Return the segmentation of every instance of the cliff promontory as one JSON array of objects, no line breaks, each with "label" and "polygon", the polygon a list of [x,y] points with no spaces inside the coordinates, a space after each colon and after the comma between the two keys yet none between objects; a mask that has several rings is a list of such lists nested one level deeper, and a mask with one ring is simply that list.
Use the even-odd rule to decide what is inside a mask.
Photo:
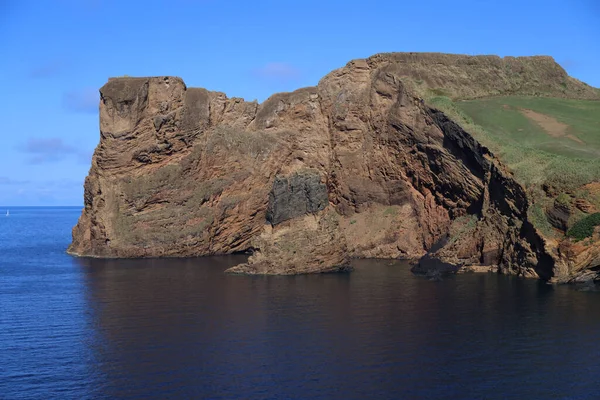
[{"label": "cliff promontory", "polygon": [[112,78],[100,90],[100,138],[85,185],[85,208],[74,230],[70,253],[82,256],[107,257],[184,257],[252,251],[248,263],[233,267],[231,273],[288,274],[345,270],[351,257],[404,258],[416,259],[427,254],[459,268],[489,267],[503,272],[547,279],[568,273],[557,268],[557,256],[547,249],[546,241],[528,219],[529,201],[525,190],[498,159],[455,122],[423,100],[419,87],[445,88],[457,99],[509,94],[599,99],[597,90],[571,78],[549,57],[502,58],[490,56],[473,57],[437,54],[392,53],[354,61],[324,77],[317,86],[274,95],[261,104],[198,88],[188,88],[179,77]]}]

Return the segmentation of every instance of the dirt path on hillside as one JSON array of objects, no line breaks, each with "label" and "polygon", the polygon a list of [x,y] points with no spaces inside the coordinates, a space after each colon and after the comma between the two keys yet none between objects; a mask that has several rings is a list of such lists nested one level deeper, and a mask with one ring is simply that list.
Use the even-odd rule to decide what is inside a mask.
[{"label": "dirt path on hillside", "polygon": [[529,119],[534,122],[538,125],[549,135],[556,138],[567,138],[581,144],[584,144],[584,142],[576,136],[572,134],[567,133],[569,126],[559,121],[554,118],[544,114],[536,112],[532,110],[528,109],[519,109],[520,112]]}]

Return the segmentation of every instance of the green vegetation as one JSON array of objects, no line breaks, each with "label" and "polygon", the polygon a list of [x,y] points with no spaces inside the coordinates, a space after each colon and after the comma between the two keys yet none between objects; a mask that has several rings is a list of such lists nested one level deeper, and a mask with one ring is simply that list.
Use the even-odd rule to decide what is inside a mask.
[{"label": "green vegetation", "polygon": [[[229,177],[219,177],[198,181],[191,179],[182,172],[191,166],[190,162],[183,162],[184,166],[176,164],[170,164],[156,170],[151,174],[127,178],[121,182],[124,196],[117,200],[111,200],[115,209],[115,219],[113,227],[121,237],[135,244],[150,243],[154,245],[168,245],[176,242],[205,235],[215,219],[215,211],[204,203],[220,196],[234,181]],[[225,212],[228,208],[233,208],[243,199],[238,196],[224,196],[220,202],[220,211]],[[168,198],[173,199],[173,204],[167,208],[164,204]]]},{"label": "green vegetation", "polygon": [[203,208],[196,212],[194,218],[187,221],[179,225],[177,224],[182,222],[181,217],[182,213],[188,211],[183,207],[176,207],[174,208],[163,208],[148,212],[135,215],[130,215],[124,212],[118,213],[113,226],[119,237],[138,245],[146,244],[159,245],[169,245],[186,239],[190,237],[198,237],[208,233],[207,230],[213,222],[214,218],[212,210],[208,208]]},{"label": "green vegetation", "polygon": [[450,232],[450,236],[449,243],[451,244],[463,238],[468,235],[472,235],[473,232],[477,225],[478,217],[475,215],[470,215],[468,214],[463,216],[456,218],[453,222]]},{"label": "green vegetation", "polygon": [[126,197],[138,208],[142,208],[144,205],[152,196],[161,191],[172,187],[173,183],[177,181],[181,173],[179,165],[168,165],[157,170],[152,174],[141,176],[137,178],[133,178],[129,177],[124,183],[123,189]]},{"label": "green vegetation", "polygon": [[576,239],[577,240],[582,240],[592,236],[596,226],[600,225],[600,213],[594,213],[585,217],[577,222],[571,227],[567,233],[568,236]]},{"label": "green vegetation", "polygon": [[[563,191],[572,190],[592,181],[600,180],[600,101],[591,101],[534,97],[502,97],[454,102],[446,96],[436,96],[428,99],[428,103],[444,112],[460,124],[506,163],[514,172],[518,180],[527,187],[540,186],[545,183]],[[526,114],[532,110],[534,116]]]},{"label": "green vegetation", "polygon": [[399,211],[395,208],[393,207],[389,207],[385,209],[383,213],[384,216],[396,216],[398,212]]},{"label": "green vegetation", "polygon": [[556,231],[550,223],[547,218],[543,208],[540,204],[533,204],[528,210],[528,219],[545,237],[552,238],[556,236]]},{"label": "green vegetation", "polygon": [[[600,102],[579,100],[533,97],[499,97],[488,99],[457,102],[457,106],[465,113],[471,117],[473,121],[494,135],[516,142],[517,144],[572,158],[581,158],[592,159],[600,156],[600,135],[598,134],[600,125]],[[530,111],[535,112],[534,116],[528,115]]]},{"label": "green vegetation", "polygon": [[449,91],[442,88],[430,88],[427,90],[435,96],[445,97],[450,95],[450,93]]},{"label": "green vegetation", "polygon": [[132,204],[136,210],[141,210],[149,203],[161,196],[161,193],[170,192],[176,194],[189,194],[182,199],[188,206],[198,206],[209,200],[213,196],[220,195],[223,190],[232,184],[232,180],[225,178],[216,178],[203,181],[196,185],[189,187],[183,179],[182,166],[175,164],[162,167],[151,174],[134,178],[130,177],[123,181],[123,190],[126,200]]},{"label": "green vegetation", "polygon": [[565,193],[561,193],[556,199],[556,202],[564,206],[569,206],[571,203],[571,196]]},{"label": "green vegetation", "polygon": [[[600,197],[586,189],[583,185],[600,180],[600,102],[557,98],[507,96],[463,101],[456,101],[435,91],[430,91],[431,96],[427,100],[428,104],[441,110],[458,123],[510,167],[518,181],[526,187],[529,195],[535,204],[528,211],[529,220],[547,237],[555,236],[556,232],[546,218],[544,209],[550,206],[555,199],[548,198],[542,189],[545,184],[559,193],[556,200],[559,204],[570,205],[574,197],[588,199],[591,203],[600,205]],[[578,237],[590,234],[590,220],[585,218],[571,227],[569,236]],[[580,218],[581,212],[576,212],[573,217]]]},{"label": "green vegetation", "polygon": [[576,198],[585,200],[595,207],[596,209],[600,209],[600,189],[600,185],[595,185],[597,189],[589,188],[580,188],[572,193],[575,198]]}]

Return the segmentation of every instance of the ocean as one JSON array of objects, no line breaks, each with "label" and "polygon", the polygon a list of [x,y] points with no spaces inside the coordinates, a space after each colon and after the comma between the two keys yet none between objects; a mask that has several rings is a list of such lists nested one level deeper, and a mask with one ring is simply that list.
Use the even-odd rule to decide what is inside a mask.
[{"label": "ocean", "polygon": [[65,253],[81,207],[11,208],[8,218],[0,206],[0,399],[600,399],[600,293],[569,286],[551,286],[535,280],[489,274],[465,274],[434,281],[411,274],[408,262],[396,260],[355,260],[352,273],[277,277],[226,275],[223,270],[244,260],[243,255],[184,259],[109,260],[74,258]]}]

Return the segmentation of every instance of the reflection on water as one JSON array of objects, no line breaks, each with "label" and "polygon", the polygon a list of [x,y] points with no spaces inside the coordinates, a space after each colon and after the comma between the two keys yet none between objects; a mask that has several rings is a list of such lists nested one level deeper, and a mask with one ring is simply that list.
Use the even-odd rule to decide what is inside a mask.
[{"label": "reflection on water", "polygon": [[581,292],[566,286],[553,287],[536,281],[486,274],[460,275],[436,282],[412,275],[404,262],[356,260],[353,273],[287,277],[259,277],[226,275],[223,270],[243,260],[242,256],[190,259],[120,260],[73,259],[64,253],[70,239],[70,231],[81,209],[15,208],[9,217],[0,220],[0,399],[201,399],[205,398],[326,399],[597,399],[600,347],[600,292]]},{"label": "reflection on water", "polygon": [[232,257],[181,260],[80,260],[84,271],[88,308],[93,311],[94,350],[104,381],[99,394],[107,397],[180,398],[363,398],[367,397],[386,398],[548,398],[552,396],[591,395],[595,393],[596,358],[600,353],[594,341],[600,332],[600,298],[563,287],[557,288],[534,281],[491,275],[464,275],[436,283],[410,275],[407,263],[363,260],[355,262],[357,270],[350,274],[285,277],[253,277],[222,274],[226,268],[243,260]]}]

